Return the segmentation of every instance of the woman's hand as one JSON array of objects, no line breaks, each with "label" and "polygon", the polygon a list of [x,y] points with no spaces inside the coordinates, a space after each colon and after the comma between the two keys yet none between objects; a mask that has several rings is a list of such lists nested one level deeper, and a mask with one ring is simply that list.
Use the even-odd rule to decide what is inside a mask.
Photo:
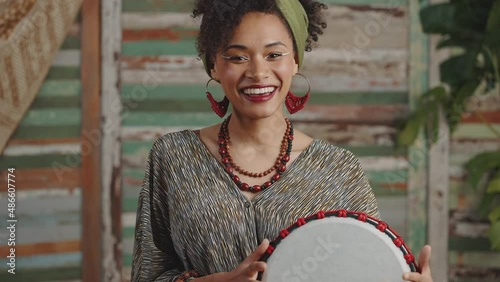
[{"label": "woman's hand", "polygon": [[406,281],[421,282],[433,282],[433,280],[431,276],[431,272],[429,263],[431,254],[431,248],[428,244],[422,248],[422,249],[419,255],[418,261],[418,265],[421,271],[421,273],[415,272],[404,273],[402,278]]},{"label": "woman's hand", "polygon": [[264,254],[267,249],[269,245],[269,240],[264,239],[262,243],[242,262],[232,271],[230,272],[217,273],[193,280],[193,282],[209,282],[213,281],[222,282],[254,282],[258,281],[257,278],[259,272],[265,272],[267,264],[262,261],[258,261],[260,257]]}]

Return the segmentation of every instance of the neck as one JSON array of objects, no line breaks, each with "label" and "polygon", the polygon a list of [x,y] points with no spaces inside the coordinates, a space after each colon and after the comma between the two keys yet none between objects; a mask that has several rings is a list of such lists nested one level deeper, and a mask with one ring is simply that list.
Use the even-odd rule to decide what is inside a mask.
[{"label": "neck", "polygon": [[232,141],[235,141],[241,143],[251,144],[255,146],[280,146],[282,139],[287,127],[284,115],[280,112],[266,118],[252,119],[233,113],[228,126],[229,133]]}]

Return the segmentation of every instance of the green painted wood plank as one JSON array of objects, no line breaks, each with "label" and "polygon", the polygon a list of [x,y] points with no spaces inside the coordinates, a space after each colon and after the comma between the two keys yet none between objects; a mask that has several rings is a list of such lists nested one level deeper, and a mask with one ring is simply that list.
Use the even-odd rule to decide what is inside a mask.
[{"label": "green painted wood plank", "polygon": [[53,168],[60,169],[60,171],[64,171],[64,167],[79,167],[81,163],[81,156],[77,154],[39,154],[41,155],[29,156],[0,156],[0,169],[5,169],[13,167],[16,168]]},{"label": "green painted wood plank", "polygon": [[[81,252],[74,252],[72,253],[50,254],[37,255],[33,256],[24,256],[18,259],[16,263],[16,267],[20,274],[23,270],[34,269],[32,270],[38,269],[38,270],[63,267],[72,267],[80,265],[81,259]],[[6,259],[0,259],[1,265],[6,265],[5,263]]]},{"label": "green painted wood plank", "polygon": [[80,37],[72,36],[67,36],[63,42],[60,49],[66,50],[75,49],[80,49],[81,47],[81,41]]},{"label": "green painted wood plank", "polygon": [[480,238],[462,237],[449,237],[449,250],[453,251],[470,252],[495,252],[492,249],[488,238],[478,237]]},{"label": "green painted wood plank", "polygon": [[124,42],[122,45],[122,54],[125,56],[149,56],[172,55],[191,55],[196,56],[197,52],[195,46],[195,39],[185,40],[175,42],[171,41],[159,40],[153,40],[133,42]]},{"label": "green painted wood plank", "polygon": [[62,79],[60,80],[46,80],[42,85],[37,95],[38,96],[64,95],[71,96],[76,96],[80,95],[81,91],[81,83],[79,79],[74,79],[70,80],[66,79]]},{"label": "green painted wood plank", "polygon": [[[463,124],[459,125],[455,131],[452,136],[453,139],[491,139],[495,140],[499,138],[487,125],[482,123],[476,124]],[[500,124],[492,124],[492,127],[498,132],[500,132]]]},{"label": "green painted wood plank", "polygon": [[388,1],[384,0],[321,0],[322,3],[329,4],[333,4],[354,5],[387,5],[392,7],[397,6],[404,6],[408,5],[408,0],[392,0]]},{"label": "green painted wood plank", "polygon": [[51,126],[60,125],[65,126],[76,125],[80,125],[81,121],[81,108],[67,108],[61,109],[57,108],[55,109],[33,109],[27,112],[27,113],[21,122],[21,126]]},{"label": "green painted wood plank", "polygon": [[373,156],[379,157],[394,156],[404,156],[408,153],[406,148],[396,148],[392,146],[350,146],[338,145],[338,146],[349,150],[358,157]]},{"label": "green painted wood plank", "polygon": [[123,265],[126,267],[130,267],[132,264],[133,259],[133,255],[132,254],[124,253],[122,257],[123,259]]},{"label": "green painted wood plank", "polygon": [[32,282],[53,281],[60,281],[67,280],[65,281],[76,280],[81,279],[81,268],[80,264],[75,266],[55,267],[34,269],[16,268],[16,275],[8,274],[4,267],[3,270],[0,274],[0,281],[19,282],[24,282],[28,281]]},{"label": "green painted wood plank", "polygon": [[[427,171],[428,155],[428,150],[423,132],[421,132],[414,144],[408,150],[408,158],[410,165],[407,197],[410,204],[407,211],[408,238],[406,240],[411,250],[420,250],[426,241],[427,233],[427,181],[428,175]],[[420,97],[428,88],[428,58],[429,54],[428,45],[428,37],[422,32],[420,24],[419,13],[420,9],[427,4],[427,0],[421,1],[409,1],[409,33],[410,43],[409,52],[410,56],[409,83],[409,107],[413,110],[416,106]]]},{"label": "green painted wood plank", "polygon": [[77,80],[80,79],[80,68],[77,66],[53,66],[49,69],[48,73],[44,80],[63,79]]},{"label": "green painted wood plank", "polygon": [[134,198],[123,198],[122,203],[122,212],[137,212],[138,202],[138,198],[136,197]]},{"label": "green painted wood plank", "polygon": [[123,239],[130,238],[134,238],[135,232],[135,227],[126,227],[122,229],[122,237]]},{"label": "green painted wood plank", "polygon": [[[123,0],[123,11],[126,12],[191,12],[193,8],[193,1],[191,0],[182,1],[170,0],[157,1],[153,0]],[[407,5],[408,0],[394,0],[390,1],[378,0],[324,0],[323,3],[328,4],[358,5],[380,5],[403,6]]]},{"label": "green painted wood plank", "polygon": [[[205,85],[159,85],[150,90],[141,85],[137,85],[125,84],[121,90],[121,94],[124,100],[124,104],[128,104],[132,105],[139,104],[150,100],[156,103],[164,101],[166,103],[174,101],[186,101],[190,103],[194,101],[202,101],[208,105],[205,93]],[[404,104],[408,104],[408,96],[406,92],[316,92],[312,94],[308,103],[321,105],[326,104],[348,104],[371,105],[383,105]],[[223,98],[223,90],[219,87],[210,87],[209,91],[217,98]]]},{"label": "green painted wood plank", "polygon": [[198,100],[185,100],[181,101],[172,99],[149,99],[139,102],[132,100],[123,100],[124,111],[154,112],[158,112],[163,111],[172,113],[177,112],[203,112],[210,113],[212,110],[208,101]]},{"label": "green painted wood plank", "polygon": [[498,269],[500,265],[500,252],[471,252],[473,251],[463,253],[458,251],[449,251],[449,261],[450,265],[455,265],[459,264],[459,260],[461,263],[462,261],[464,266],[468,266],[490,268],[494,268]]},{"label": "green painted wood plank", "polygon": [[74,124],[76,125],[58,126],[24,126],[22,125],[18,127],[11,138],[12,139],[47,139],[70,138],[76,138],[80,137],[81,133],[81,124]]},{"label": "green painted wood plank", "polygon": [[81,97],[77,96],[50,97],[44,96],[39,96],[41,97],[36,97],[31,106],[30,110],[38,109],[42,109],[71,108],[81,108]]},{"label": "green painted wood plank", "polygon": [[[143,179],[145,174],[145,170],[141,169],[134,169],[124,168],[122,173],[123,177],[126,177],[134,179],[141,180]],[[151,144],[152,146],[152,143]]]},{"label": "green painted wood plank", "polygon": [[166,12],[164,11],[173,12],[191,12],[193,8],[193,0],[178,1],[176,0],[165,0],[161,1],[149,0],[124,0],[122,6],[123,12]]},{"label": "green painted wood plank", "polygon": [[157,112],[129,112],[124,114],[123,126],[178,126],[182,127],[187,126],[197,126],[201,127],[215,124],[221,121],[219,117],[212,113],[207,112],[205,113],[185,113],[183,112],[179,113]]},{"label": "green painted wood plank", "polygon": [[[338,146],[349,150],[353,153],[358,157],[371,156],[383,157],[390,156],[403,156],[407,154],[406,148],[396,148],[392,146],[379,146],[377,145],[373,146],[367,145],[369,146]],[[122,143],[122,154],[125,156],[143,155],[147,155],[152,145],[153,141],[127,141]],[[382,179],[387,176],[383,174],[377,177],[378,181]]]}]

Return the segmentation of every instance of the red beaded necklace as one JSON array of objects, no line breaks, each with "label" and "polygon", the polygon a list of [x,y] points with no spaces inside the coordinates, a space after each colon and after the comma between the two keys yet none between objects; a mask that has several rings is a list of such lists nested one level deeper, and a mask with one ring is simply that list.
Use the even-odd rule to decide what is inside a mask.
[{"label": "red beaded necklace", "polygon": [[[273,167],[261,173],[254,173],[244,170],[235,163],[230,154],[229,150],[230,136],[229,138],[228,126],[231,115],[221,124],[220,130],[218,135],[219,151],[223,165],[225,166],[225,170],[236,184],[241,190],[255,193],[265,189],[281,178],[281,176],[286,170],[286,165],[290,159],[290,154],[292,149],[293,135],[293,126],[289,120],[285,118],[287,124],[287,128],[284,135],[281,146],[280,153]],[[247,176],[259,178],[267,175],[276,170],[276,174],[268,181],[261,185],[256,185],[250,186],[249,184],[242,182],[238,176],[234,173],[235,171]]]}]

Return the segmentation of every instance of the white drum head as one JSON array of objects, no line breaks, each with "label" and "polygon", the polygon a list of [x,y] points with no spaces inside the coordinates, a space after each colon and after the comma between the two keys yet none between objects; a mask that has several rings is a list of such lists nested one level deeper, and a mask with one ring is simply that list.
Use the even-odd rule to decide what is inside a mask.
[{"label": "white drum head", "polygon": [[403,281],[402,276],[404,272],[416,271],[416,266],[412,255],[400,237],[384,223],[360,213],[355,213],[344,211],[332,211],[324,213],[319,213],[299,221],[285,230],[272,242],[267,254],[262,259],[268,263],[267,271],[263,273],[262,282],[298,282],[305,281],[314,282],[324,281],[347,282],[384,282]]}]

